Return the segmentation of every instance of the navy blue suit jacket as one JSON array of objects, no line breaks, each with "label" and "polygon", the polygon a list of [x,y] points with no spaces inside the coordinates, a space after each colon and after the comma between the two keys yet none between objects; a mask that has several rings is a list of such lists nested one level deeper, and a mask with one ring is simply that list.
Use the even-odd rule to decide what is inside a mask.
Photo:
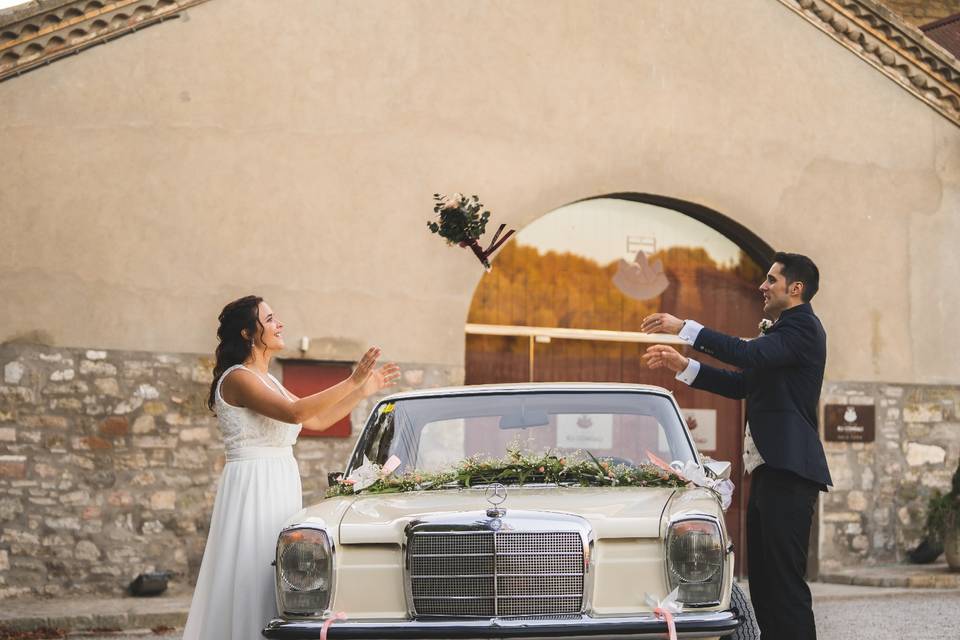
[{"label": "navy blue suit jacket", "polygon": [[833,485],[818,431],[818,407],[826,359],[826,334],[810,304],[806,303],[784,311],[778,320],[764,335],[752,340],[733,337],[705,328],[700,331],[693,348],[741,369],[737,371],[724,370],[701,363],[700,371],[691,386],[732,398],[746,399],[746,415],[757,450],[769,466],[789,471],[824,486]]}]

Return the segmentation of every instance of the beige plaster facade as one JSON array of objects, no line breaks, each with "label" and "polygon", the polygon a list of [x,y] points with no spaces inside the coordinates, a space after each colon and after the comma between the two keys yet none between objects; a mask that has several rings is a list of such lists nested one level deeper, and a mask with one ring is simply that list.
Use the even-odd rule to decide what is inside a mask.
[{"label": "beige plaster facade", "polygon": [[0,83],[0,203],[4,232],[0,238],[0,341],[21,340],[73,347],[200,353],[211,351],[216,313],[225,301],[253,290],[267,297],[286,319],[288,336],[314,338],[312,355],[349,357],[374,340],[395,360],[463,365],[465,318],[481,271],[468,253],[446,247],[425,229],[434,190],[479,192],[497,220],[519,228],[561,205],[589,196],[625,190],[665,195],[706,205],[742,223],[771,245],[814,255],[825,275],[816,306],[830,333],[829,379],[840,380],[960,383],[960,335],[951,326],[960,309],[954,286],[960,263],[952,238],[960,238],[960,128],[776,0],[713,2],[382,2],[358,4],[288,0],[281,6],[253,0],[215,1],[191,8],[180,17]]},{"label": "beige plaster facade", "polygon": [[[824,402],[875,405],[876,443],[827,443],[838,486],[821,500],[818,551],[823,568],[900,560],[922,537],[927,498],[946,487],[960,451],[960,334],[952,325],[959,316],[960,230],[960,64],[873,0],[527,0],[523,2],[412,0],[347,3],[310,0],[177,0],[175,8],[150,0],[123,0],[104,7],[121,38],[83,50],[101,17],[83,15],[74,56],[48,34],[30,59],[31,41],[11,41],[0,28],[0,470],[0,597],[76,590],[112,592],[126,584],[128,572],[167,564],[191,580],[201,553],[220,452],[215,422],[203,406],[218,312],[226,301],[253,291],[266,297],[284,320],[293,357],[301,336],[311,337],[310,359],[351,361],[371,342],[404,365],[403,389],[462,381],[466,319],[482,270],[470,252],[447,247],[426,229],[435,191],[479,193],[498,222],[520,229],[561,206],[596,195],[629,192],[679,199],[721,212],[775,248],[811,254],[824,274],[815,306],[830,336]],[[308,502],[319,496],[353,441],[303,438],[297,448]],[[139,24],[119,19],[143,5]],[[31,69],[17,76],[9,52]],[[64,7],[63,1],[38,0],[36,7]]]}]

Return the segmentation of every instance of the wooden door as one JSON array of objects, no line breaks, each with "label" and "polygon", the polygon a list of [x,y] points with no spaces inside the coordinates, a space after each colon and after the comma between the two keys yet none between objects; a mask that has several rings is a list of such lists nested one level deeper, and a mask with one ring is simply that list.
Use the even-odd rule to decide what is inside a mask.
[{"label": "wooden door", "polygon": [[[744,255],[738,264],[718,265],[696,248],[674,248],[651,255],[650,260],[661,260],[670,285],[656,298],[637,301],[624,295],[610,282],[617,267],[613,264],[604,266],[575,255],[539,254],[535,248],[511,243],[504,248],[493,271],[480,282],[468,321],[479,324],[577,328],[638,332],[642,318],[657,309],[695,320],[725,333],[743,337],[755,337],[763,306],[757,289],[765,271]],[[533,342],[533,381],[602,381],[650,384],[672,390],[686,417],[698,417],[698,426],[691,431],[702,453],[732,463],[731,477],[737,488],[725,521],[735,545],[738,575],[744,570],[746,554],[744,522],[746,497],[742,467],[743,403],[691,388],[675,380],[671,373],[644,369],[639,359],[648,344],[553,339],[550,343]],[[467,335],[464,375],[468,384],[531,381],[531,345],[529,337]],[[686,353],[714,366],[726,366],[703,354]]]}]

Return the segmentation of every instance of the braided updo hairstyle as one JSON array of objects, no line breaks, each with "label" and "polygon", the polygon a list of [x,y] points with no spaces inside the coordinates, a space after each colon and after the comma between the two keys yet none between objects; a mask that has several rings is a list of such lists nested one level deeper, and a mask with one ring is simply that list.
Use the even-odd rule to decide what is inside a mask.
[{"label": "braided updo hairstyle", "polygon": [[[215,352],[215,363],[213,371],[213,380],[210,388],[207,405],[210,410],[214,411],[216,389],[219,379],[229,367],[243,363],[250,355],[262,327],[259,318],[259,305],[263,298],[255,295],[249,295],[233,301],[225,306],[218,317],[219,325],[217,332],[219,343]],[[249,337],[243,335],[244,329]]]}]

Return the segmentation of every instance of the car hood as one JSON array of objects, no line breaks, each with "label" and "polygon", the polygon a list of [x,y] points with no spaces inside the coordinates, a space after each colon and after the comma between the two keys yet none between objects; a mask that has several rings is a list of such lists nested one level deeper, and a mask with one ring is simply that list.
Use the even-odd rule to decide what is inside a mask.
[{"label": "car hood", "polygon": [[[677,490],[669,488],[554,487],[507,487],[507,499],[500,505],[509,514],[511,510],[534,511],[569,514],[582,517],[589,522],[597,538],[653,538],[661,536],[661,522],[666,505]],[[370,494],[340,499],[350,502],[334,510],[339,517],[339,542],[343,544],[401,543],[408,523],[419,518],[450,513],[477,512],[481,517],[490,506],[483,488],[412,492],[392,494]],[[307,520],[317,505],[305,512]]]}]

